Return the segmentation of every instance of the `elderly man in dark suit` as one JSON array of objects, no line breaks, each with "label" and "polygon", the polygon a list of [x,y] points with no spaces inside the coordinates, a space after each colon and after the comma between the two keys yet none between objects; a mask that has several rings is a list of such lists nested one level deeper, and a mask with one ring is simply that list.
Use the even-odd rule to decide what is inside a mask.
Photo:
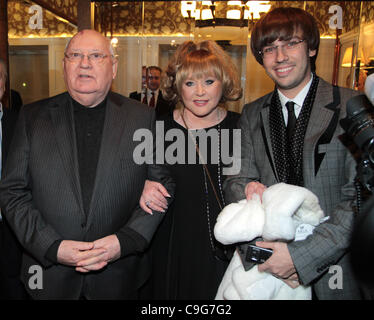
[{"label": "elderly man in dark suit", "polygon": [[337,122],[346,115],[346,101],[357,93],[352,90],[332,86],[314,73],[314,65],[318,50],[320,37],[316,22],[310,14],[301,9],[284,7],[272,10],[258,21],[251,34],[251,49],[258,62],[263,66],[268,75],[275,83],[275,90],[244,107],[240,122],[242,132],[241,157],[241,170],[238,175],[229,177],[225,183],[225,193],[229,203],[244,198],[250,199],[254,192],[261,194],[267,186],[282,182],[303,186],[315,193],[318,197],[322,208],[329,219],[315,228],[313,233],[304,240],[287,243],[279,242],[256,242],[260,246],[274,250],[272,256],[264,263],[258,266],[259,271],[269,272],[285,280],[291,287],[300,284],[313,285],[315,299],[361,299],[360,291],[352,272],[348,257],[349,242],[354,218],[353,204],[355,199],[354,177],[356,164],[352,156],[338,138],[343,132]]},{"label": "elderly man in dark suit", "polygon": [[[0,203],[8,220],[24,249],[21,278],[32,298],[37,299],[136,299],[140,288],[147,278],[149,271],[147,256],[142,253],[147,246],[161,218],[162,213],[146,214],[137,205],[147,176],[154,176],[151,166],[137,164],[133,158],[133,152],[136,146],[132,136],[138,129],[153,130],[155,119],[154,111],[144,105],[109,91],[117,70],[117,62],[108,39],[94,30],[83,30],[76,34],[67,45],[63,62],[64,76],[68,92],[24,107],[21,111],[0,188]],[[169,193],[173,195],[173,183],[166,183]],[[157,177],[161,177],[162,170],[158,169]]]},{"label": "elderly man in dark suit", "polygon": [[140,101],[145,104],[151,107],[155,108],[156,116],[157,119],[168,113],[169,113],[173,110],[173,106],[171,102],[164,99],[162,93],[160,89],[161,75],[162,71],[160,67],[155,66],[151,66],[146,69],[146,88],[142,93],[134,92],[130,93],[130,98]]}]

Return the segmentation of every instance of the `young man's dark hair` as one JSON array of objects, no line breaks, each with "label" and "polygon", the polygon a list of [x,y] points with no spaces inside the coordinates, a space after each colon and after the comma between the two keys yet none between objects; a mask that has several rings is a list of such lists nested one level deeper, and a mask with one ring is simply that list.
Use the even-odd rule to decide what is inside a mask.
[{"label": "young man's dark hair", "polygon": [[286,41],[289,40],[300,30],[308,46],[308,50],[316,50],[316,54],[312,57],[310,57],[311,67],[311,71],[315,71],[315,62],[317,57],[320,40],[320,35],[317,23],[313,16],[301,9],[290,7],[281,7],[274,9],[260,19],[254,26],[251,36],[251,50],[256,59],[261,65],[263,64],[262,49],[266,46],[270,45],[278,39],[282,41]]},{"label": "young man's dark hair", "polygon": [[161,73],[162,73],[162,69],[160,67],[156,66],[149,66],[148,68],[147,66],[147,71],[152,70],[157,70]]}]

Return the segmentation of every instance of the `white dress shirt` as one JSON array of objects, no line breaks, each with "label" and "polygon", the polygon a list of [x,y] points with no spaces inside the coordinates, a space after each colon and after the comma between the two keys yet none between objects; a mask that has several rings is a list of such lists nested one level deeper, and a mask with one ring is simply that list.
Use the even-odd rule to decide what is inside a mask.
[{"label": "white dress shirt", "polygon": [[313,78],[313,73],[310,80],[298,94],[292,99],[290,99],[283,94],[282,94],[280,90],[278,88],[278,92],[280,100],[282,107],[283,116],[285,121],[285,125],[287,126],[288,120],[288,113],[287,108],[285,105],[288,101],[292,101],[296,104],[294,105],[295,115],[297,119],[302,109],[302,106],[311,86]]}]

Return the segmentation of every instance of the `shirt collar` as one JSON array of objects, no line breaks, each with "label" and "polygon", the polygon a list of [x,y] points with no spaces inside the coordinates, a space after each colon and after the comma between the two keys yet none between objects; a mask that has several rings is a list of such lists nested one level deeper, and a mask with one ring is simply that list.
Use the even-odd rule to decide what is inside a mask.
[{"label": "shirt collar", "polygon": [[299,93],[292,99],[290,99],[283,94],[281,93],[279,89],[277,89],[282,107],[285,107],[285,105],[288,101],[292,101],[298,106],[301,108],[306,97],[309,91],[310,87],[312,83],[313,77],[313,73],[311,73],[311,78],[309,81]]},{"label": "shirt collar", "polygon": [[158,95],[159,89],[157,89],[154,91],[147,89],[147,99],[149,102],[152,96],[152,91],[154,94],[155,102],[157,101],[158,97]]}]

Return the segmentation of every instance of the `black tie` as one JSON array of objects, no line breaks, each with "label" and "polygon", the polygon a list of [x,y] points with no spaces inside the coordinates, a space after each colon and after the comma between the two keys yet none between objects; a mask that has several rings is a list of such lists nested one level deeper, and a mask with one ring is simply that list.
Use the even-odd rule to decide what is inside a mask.
[{"label": "black tie", "polygon": [[294,105],[295,103],[291,101],[287,101],[286,105],[288,112],[288,121],[286,130],[288,139],[289,142],[290,140],[292,135],[295,127],[296,122],[296,118],[294,110]]}]

